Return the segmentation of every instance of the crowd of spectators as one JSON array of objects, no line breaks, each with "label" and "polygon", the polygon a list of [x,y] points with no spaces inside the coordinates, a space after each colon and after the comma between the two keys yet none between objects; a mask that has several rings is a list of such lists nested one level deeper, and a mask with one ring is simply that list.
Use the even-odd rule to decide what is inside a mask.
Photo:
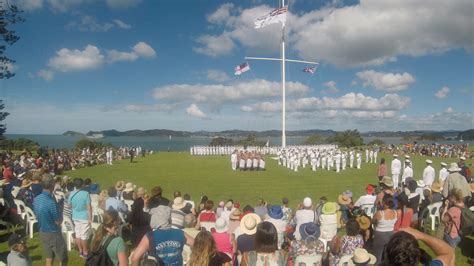
[{"label": "crowd of spectators", "polygon": [[473,158],[474,154],[469,152],[469,146],[467,143],[461,144],[438,144],[440,143],[424,144],[415,142],[413,143],[408,143],[401,145],[385,145],[381,146],[381,151],[388,154],[392,153],[411,155],[415,155],[435,157],[450,158],[458,158],[463,156],[469,158]]}]

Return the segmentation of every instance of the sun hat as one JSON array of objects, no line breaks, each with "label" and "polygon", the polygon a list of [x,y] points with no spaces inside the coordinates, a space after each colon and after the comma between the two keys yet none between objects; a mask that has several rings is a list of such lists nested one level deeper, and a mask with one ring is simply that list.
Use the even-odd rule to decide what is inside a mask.
[{"label": "sun hat", "polygon": [[368,186],[367,184],[366,190],[367,194],[373,194],[374,192],[374,187],[373,186],[369,184]]},{"label": "sun hat", "polygon": [[432,164],[432,160],[427,159],[425,162],[428,164]]},{"label": "sun hat", "polygon": [[342,205],[346,205],[350,204],[351,200],[348,196],[344,195],[339,195],[338,198],[338,203]]},{"label": "sun hat", "polygon": [[362,230],[366,230],[371,226],[371,222],[370,219],[366,216],[360,216],[356,218],[357,223],[358,221],[359,226]]},{"label": "sun hat", "polygon": [[466,157],[465,156],[461,156],[460,159],[461,160],[465,161],[466,159]]},{"label": "sun hat", "polygon": [[138,197],[143,196],[145,195],[146,191],[143,187],[139,187],[137,190],[136,194]]},{"label": "sun hat", "polygon": [[271,218],[275,219],[279,219],[283,218],[283,212],[281,206],[277,205],[273,205],[269,208],[268,213],[268,214]]},{"label": "sun hat", "polygon": [[437,181],[433,183],[431,187],[431,191],[436,192],[441,192],[442,190],[443,189],[438,181]]},{"label": "sun hat", "polygon": [[167,206],[161,205],[159,206],[151,209],[150,212],[151,215],[150,224],[151,229],[154,230],[162,227],[166,227],[170,225],[171,213],[171,208]]},{"label": "sun hat", "polygon": [[218,218],[215,223],[215,229],[217,233],[222,233],[227,232],[227,223],[225,219],[223,218]]},{"label": "sun hat", "polygon": [[306,240],[309,238],[318,239],[320,235],[320,227],[313,222],[307,222],[309,223],[302,224],[299,229],[301,237],[302,240]]},{"label": "sun hat", "polygon": [[335,214],[337,209],[336,204],[337,203],[331,202],[327,202],[323,205],[322,212],[324,214]]},{"label": "sun hat", "polygon": [[134,185],[130,182],[128,182],[125,187],[124,192],[130,192],[132,191],[137,187]]},{"label": "sun hat", "polygon": [[230,215],[229,218],[231,220],[239,221],[240,220],[241,212],[239,209],[234,209]]},{"label": "sun hat", "polygon": [[439,163],[441,164],[441,165],[446,167],[448,165],[444,162]]},{"label": "sun hat", "polygon": [[8,239],[8,244],[10,248],[15,245],[25,243],[25,238],[20,237],[20,235],[14,233],[10,235]]},{"label": "sun hat", "polygon": [[449,172],[458,172],[462,170],[462,169],[458,167],[457,163],[453,162],[454,163],[451,163],[449,168],[448,169]]},{"label": "sun hat", "polygon": [[312,202],[311,198],[307,197],[305,198],[304,198],[303,202],[303,206],[307,208],[311,207],[312,206]]},{"label": "sun hat", "polygon": [[22,179],[21,188],[26,188],[30,186],[32,185],[30,184],[32,184],[30,180],[26,179],[24,179],[23,181]]},{"label": "sun hat", "polygon": [[115,184],[115,189],[118,191],[120,191],[124,189],[124,185],[125,185],[124,181],[117,181],[116,186]]},{"label": "sun hat", "polygon": [[393,187],[393,182],[392,178],[388,176],[384,176],[381,181],[381,183],[388,187]]},{"label": "sun hat", "polygon": [[424,181],[420,179],[421,180],[416,181],[418,187],[424,188],[425,186],[425,185]]},{"label": "sun hat", "polygon": [[341,194],[344,195],[350,198],[354,197],[353,196],[353,194],[350,190],[347,190]]},{"label": "sun hat", "polygon": [[179,210],[185,207],[186,204],[183,198],[184,197],[176,197],[173,201],[172,209]]},{"label": "sun hat", "polygon": [[377,260],[375,256],[369,253],[368,252],[366,249],[360,248],[356,248],[354,251],[354,253],[351,261],[349,261],[349,265],[353,265],[364,264],[374,265],[375,264]]},{"label": "sun hat", "polygon": [[94,183],[90,185],[90,193],[93,194],[99,194],[100,192],[100,188],[98,184],[96,183]]},{"label": "sun hat", "polygon": [[261,222],[261,218],[257,214],[251,213],[249,213],[244,216],[243,217],[240,224],[240,228],[243,233],[248,235],[252,235],[256,233],[257,227],[257,225]]}]

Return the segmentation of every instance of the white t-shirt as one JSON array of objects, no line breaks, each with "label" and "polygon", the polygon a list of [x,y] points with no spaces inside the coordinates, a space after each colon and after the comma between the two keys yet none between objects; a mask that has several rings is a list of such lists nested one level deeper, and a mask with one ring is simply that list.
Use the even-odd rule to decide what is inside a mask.
[{"label": "white t-shirt", "polygon": [[301,210],[297,210],[295,214],[295,218],[296,226],[294,235],[297,241],[301,239],[300,231],[299,233],[299,227],[303,224],[310,222],[314,222],[315,216],[315,214],[313,210],[310,210],[305,209]]},{"label": "white t-shirt", "polygon": [[375,195],[371,195],[365,194],[367,195],[362,196],[355,202],[354,206],[370,205],[375,203],[376,197]]}]

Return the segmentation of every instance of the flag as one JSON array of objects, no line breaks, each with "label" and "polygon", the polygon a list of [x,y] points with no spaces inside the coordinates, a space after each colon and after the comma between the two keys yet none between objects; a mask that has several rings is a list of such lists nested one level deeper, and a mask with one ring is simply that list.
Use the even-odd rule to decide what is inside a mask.
[{"label": "flag", "polygon": [[241,64],[235,67],[235,73],[233,74],[238,75],[239,75],[251,69],[250,68],[250,67],[248,63],[247,62],[242,64]]},{"label": "flag", "polygon": [[286,21],[286,16],[288,9],[287,5],[283,7],[272,11],[268,14],[258,18],[254,21],[254,25],[256,29],[265,27],[266,26],[270,24],[277,23],[283,23],[283,25]]},{"label": "flag", "polygon": [[306,68],[305,68],[301,71],[313,74],[316,72],[316,67],[308,67]]}]

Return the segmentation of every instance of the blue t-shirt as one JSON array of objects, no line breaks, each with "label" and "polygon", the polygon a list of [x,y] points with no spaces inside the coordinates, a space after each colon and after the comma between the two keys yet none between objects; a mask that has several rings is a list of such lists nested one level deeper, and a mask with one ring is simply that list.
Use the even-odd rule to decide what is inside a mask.
[{"label": "blue t-shirt", "polygon": [[39,226],[39,231],[47,233],[60,232],[60,226],[55,223],[61,221],[62,217],[61,216],[57,205],[51,194],[48,191],[44,191],[34,199],[33,205],[35,214],[36,214]]},{"label": "blue t-shirt", "polygon": [[69,201],[72,207],[72,219],[75,220],[80,220],[87,221],[88,219],[88,214],[87,207],[91,202],[90,195],[87,191],[81,190],[74,190],[69,196]]},{"label": "blue t-shirt", "polygon": [[183,265],[182,251],[186,241],[183,230],[175,229],[169,228],[171,229],[159,229],[152,232],[147,233],[148,238],[150,243],[150,255],[152,255],[158,260],[158,265],[162,266]]}]

